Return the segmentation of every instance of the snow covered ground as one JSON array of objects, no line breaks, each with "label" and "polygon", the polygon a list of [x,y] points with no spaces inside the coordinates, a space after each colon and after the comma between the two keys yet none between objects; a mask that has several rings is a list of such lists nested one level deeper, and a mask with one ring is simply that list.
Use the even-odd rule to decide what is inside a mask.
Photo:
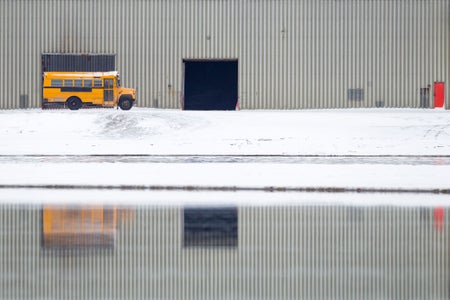
[{"label": "snow covered ground", "polygon": [[450,112],[443,110],[403,109],[304,110],[294,111],[187,111],[134,108],[130,111],[107,109],[97,109],[74,111],[63,110],[43,111],[38,109],[26,110],[0,110],[0,155],[11,154],[188,154],[288,154],[315,155],[450,155]]},{"label": "snow covered ground", "polygon": [[[65,110],[43,111],[38,109],[0,111],[0,155],[7,156],[0,160],[0,185],[11,185],[71,184],[78,185],[131,185],[268,187],[398,188],[407,189],[450,189],[450,166],[446,163],[440,164],[440,156],[450,156],[450,112],[444,110],[400,109],[301,110],[297,111],[231,111],[223,112],[211,111],[203,112],[134,108],[130,111],[99,109],[72,111]],[[395,156],[375,165],[359,163],[356,157],[354,163],[315,164],[313,159],[307,162],[221,163],[155,163],[125,162],[110,160],[106,162],[77,162],[75,156],[64,162],[46,161],[45,155],[114,155],[118,154],[157,155],[343,155],[357,156],[374,155]],[[396,155],[436,156],[436,164],[393,164]],[[40,155],[45,157],[38,162],[21,160],[19,155]]]}]

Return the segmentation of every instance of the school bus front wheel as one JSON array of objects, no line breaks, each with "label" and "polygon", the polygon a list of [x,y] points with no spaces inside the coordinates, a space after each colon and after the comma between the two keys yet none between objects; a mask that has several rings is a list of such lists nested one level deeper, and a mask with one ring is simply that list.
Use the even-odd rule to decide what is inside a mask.
[{"label": "school bus front wheel", "polygon": [[133,101],[131,97],[129,96],[122,96],[119,101],[118,106],[123,110],[129,110],[131,109],[133,105]]}]

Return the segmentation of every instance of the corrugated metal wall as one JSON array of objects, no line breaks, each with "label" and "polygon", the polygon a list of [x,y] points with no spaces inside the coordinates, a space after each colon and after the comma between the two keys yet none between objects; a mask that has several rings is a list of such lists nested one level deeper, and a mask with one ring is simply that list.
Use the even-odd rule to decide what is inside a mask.
[{"label": "corrugated metal wall", "polygon": [[69,252],[40,249],[41,215],[39,206],[9,205],[0,206],[0,299],[7,299],[249,299],[449,299],[449,209],[445,208],[445,219],[439,220],[431,207],[412,207],[378,206],[362,207],[338,206],[242,206],[238,208],[238,248],[184,248],[182,242],[182,207],[137,207],[134,218],[120,225],[115,250],[92,250],[85,252]]},{"label": "corrugated metal wall", "polygon": [[[82,0],[2,0],[0,7],[0,108],[19,108],[20,97],[30,100],[29,107],[40,107],[40,53],[117,53],[117,69],[122,73],[123,84],[137,88],[139,106],[179,108],[183,84],[182,59],[239,59],[239,95],[241,108],[279,108],[283,109],[349,107],[420,107],[420,88],[431,87],[431,96],[434,81],[444,81],[449,89],[450,2],[446,0],[335,0],[230,0],[222,1],[186,0],[100,0],[96,1]],[[348,100],[348,89],[364,89],[364,100]],[[450,109],[450,103],[447,92],[446,107]]]}]

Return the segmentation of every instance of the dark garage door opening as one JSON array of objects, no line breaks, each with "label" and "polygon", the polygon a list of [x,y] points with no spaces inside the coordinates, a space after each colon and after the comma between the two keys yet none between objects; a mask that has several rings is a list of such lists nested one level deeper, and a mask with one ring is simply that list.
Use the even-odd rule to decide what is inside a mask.
[{"label": "dark garage door opening", "polygon": [[184,110],[235,110],[238,98],[238,61],[216,61],[218,60],[196,61],[184,60]]}]

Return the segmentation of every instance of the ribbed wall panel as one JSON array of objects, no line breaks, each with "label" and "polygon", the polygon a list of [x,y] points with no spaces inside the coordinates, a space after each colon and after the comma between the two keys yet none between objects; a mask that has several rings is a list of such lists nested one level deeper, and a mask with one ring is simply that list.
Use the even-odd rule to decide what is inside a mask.
[{"label": "ribbed wall panel", "polygon": [[238,207],[238,248],[182,247],[183,217],[182,207],[136,207],[135,217],[119,225],[115,248],[78,251],[46,250],[40,247],[42,222],[39,206],[7,205],[0,206],[0,299],[220,299],[449,299],[449,211],[446,207],[442,229],[436,222],[433,207],[407,207],[293,206]]},{"label": "ribbed wall panel", "polygon": [[[239,59],[239,101],[242,108],[283,109],[353,107],[420,107],[420,89],[431,85],[431,107],[434,81],[444,81],[449,92],[450,4],[448,0],[336,0],[215,0],[211,1],[197,0],[96,0],[2,0],[0,6],[0,108],[18,108],[20,95],[29,96],[29,107],[40,107],[41,87],[41,53],[117,53],[117,68],[122,73],[123,85],[137,88],[139,106],[170,108],[179,108],[183,87],[183,59]],[[364,101],[347,101],[348,88],[364,88]],[[447,91],[445,107],[450,108],[450,103]]]}]

